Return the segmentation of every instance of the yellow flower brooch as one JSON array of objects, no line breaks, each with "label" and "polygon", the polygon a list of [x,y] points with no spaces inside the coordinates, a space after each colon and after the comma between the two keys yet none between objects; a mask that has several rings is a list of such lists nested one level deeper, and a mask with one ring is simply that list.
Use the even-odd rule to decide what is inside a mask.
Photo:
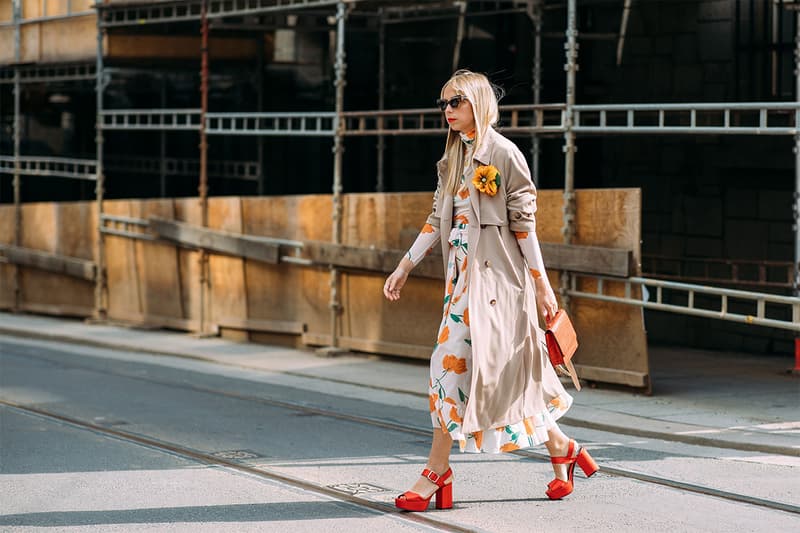
[{"label": "yellow flower brooch", "polygon": [[486,194],[489,196],[495,196],[500,185],[501,178],[498,169],[491,165],[484,165],[476,168],[472,183],[478,191]]}]

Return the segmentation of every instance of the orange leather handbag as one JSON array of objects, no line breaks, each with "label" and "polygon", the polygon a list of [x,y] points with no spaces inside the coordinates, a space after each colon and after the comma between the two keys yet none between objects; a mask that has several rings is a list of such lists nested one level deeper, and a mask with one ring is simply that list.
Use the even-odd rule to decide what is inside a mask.
[{"label": "orange leather handbag", "polygon": [[570,376],[576,389],[580,391],[581,387],[574,367],[571,360],[578,346],[577,334],[565,310],[559,309],[553,318],[547,322],[547,329],[545,333],[547,347],[550,360],[554,368]]}]

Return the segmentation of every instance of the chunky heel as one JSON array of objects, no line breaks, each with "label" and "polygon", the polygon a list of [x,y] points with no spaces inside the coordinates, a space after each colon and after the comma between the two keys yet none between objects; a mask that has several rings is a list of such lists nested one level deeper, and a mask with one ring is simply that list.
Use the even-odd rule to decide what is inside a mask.
[{"label": "chunky heel", "polygon": [[590,477],[598,471],[599,469],[598,465],[585,449],[586,448],[581,448],[580,452],[577,457],[577,463],[588,479]]},{"label": "chunky heel", "polygon": [[453,506],[452,483],[440,487],[436,492],[436,498],[435,505],[436,509],[451,509]]},{"label": "chunky heel", "polygon": [[438,486],[437,490],[425,497],[411,491],[407,491],[395,499],[395,504],[397,508],[408,511],[427,511],[430,501],[435,496],[435,505],[436,509],[450,509],[453,507],[452,486],[452,480],[453,474],[450,468],[444,474],[440,475],[426,468],[422,471],[422,476]]},{"label": "chunky heel", "polygon": [[556,457],[551,457],[551,463],[556,464],[563,464],[567,465],[567,472],[568,478],[566,481],[558,478],[553,479],[548,485],[546,494],[550,499],[555,500],[560,499],[572,493],[574,489],[574,473],[575,465],[578,464],[588,478],[598,471],[599,467],[584,448],[580,447],[577,455],[573,456],[574,451],[577,446],[574,440],[570,440],[568,450],[566,456]]}]

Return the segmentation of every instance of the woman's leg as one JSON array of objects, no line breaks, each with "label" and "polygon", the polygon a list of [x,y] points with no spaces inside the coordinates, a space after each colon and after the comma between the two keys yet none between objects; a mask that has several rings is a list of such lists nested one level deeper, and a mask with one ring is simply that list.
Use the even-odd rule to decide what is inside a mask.
[{"label": "woman's leg", "polygon": [[[562,432],[556,423],[554,426],[548,430],[548,435],[549,439],[544,443],[551,457],[562,457],[567,454],[569,446],[569,438]],[[567,480],[567,464],[552,464],[556,477],[565,481]]]},{"label": "woman's leg", "polygon": [[[449,434],[444,432],[438,428],[434,428],[433,433],[433,438],[428,461],[425,467],[441,475],[449,469],[449,460],[452,444],[452,439]],[[411,489],[411,491],[426,497],[434,492],[438,487],[426,478],[420,477]]]}]

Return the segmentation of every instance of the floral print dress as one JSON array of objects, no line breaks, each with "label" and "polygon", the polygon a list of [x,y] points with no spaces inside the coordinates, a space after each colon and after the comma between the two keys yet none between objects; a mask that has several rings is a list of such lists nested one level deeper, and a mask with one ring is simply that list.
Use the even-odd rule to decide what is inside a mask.
[{"label": "floral print dress", "polygon": [[[471,212],[466,176],[462,176],[462,186],[453,199],[453,225],[448,236],[449,250],[443,311],[437,339],[431,358],[429,388],[429,407],[433,427],[449,433],[462,452],[505,452],[537,445],[548,440],[547,431],[572,405],[572,397],[558,384],[559,389],[549,402],[545,411],[512,424],[465,434],[461,427],[470,391],[472,359],[472,348],[470,335],[468,281],[469,246],[467,231]],[[517,233],[517,241],[534,277],[540,277],[544,271],[540,248],[535,234]],[[441,236],[438,230],[427,223],[406,255],[416,266],[438,242]],[[462,135],[467,148],[466,157],[471,158],[471,142]]]}]

